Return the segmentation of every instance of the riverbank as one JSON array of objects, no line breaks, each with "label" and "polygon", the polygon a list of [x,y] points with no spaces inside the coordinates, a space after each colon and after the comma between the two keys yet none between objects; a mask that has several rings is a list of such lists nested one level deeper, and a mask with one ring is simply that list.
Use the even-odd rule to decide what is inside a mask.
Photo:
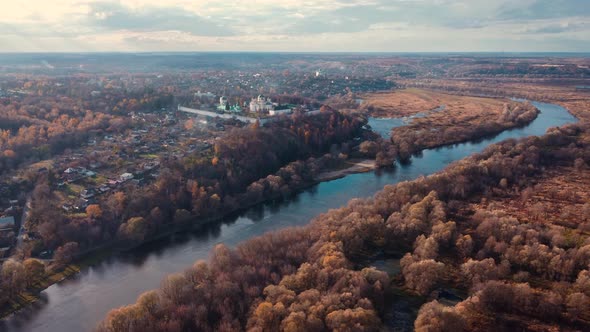
[{"label": "riverbank", "polygon": [[[154,293],[157,303],[173,303],[175,298],[187,299],[181,306],[203,307],[206,313],[198,317],[177,315],[180,305],[165,306],[152,311],[146,305],[145,296],[134,305],[110,312],[101,330],[114,332],[113,323],[121,321],[139,326],[169,321],[171,316],[178,319],[183,326],[204,326],[216,330],[226,322],[207,320],[213,315],[218,317],[227,312],[236,323],[234,330],[243,327],[249,321],[248,328],[260,323],[258,312],[275,306],[289,308],[277,318],[285,325],[291,313],[308,304],[310,297],[282,295],[316,293],[311,302],[322,302],[327,309],[316,317],[329,328],[335,328],[333,319],[336,314],[341,319],[344,310],[358,310],[362,317],[375,317],[370,328],[380,328],[377,313],[383,306],[382,290],[388,279],[384,273],[357,269],[353,265],[355,257],[401,248],[410,250],[416,242],[415,256],[404,257],[401,263],[406,286],[422,295],[429,295],[431,286],[444,285],[444,279],[439,282],[447,257],[460,258],[460,252],[444,255],[445,243],[452,247],[455,225],[460,232],[463,225],[474,226],[475,222],[465,223],[447,216],[446,204],[458,200],[465,200],[489,193],[489,189],[520,182],[526,176],[534,177],[536,171],[559,160],[582,154],[586,146],[574,144],[575,126],[561,129],[560,134],[550,134],[541,138],[531,137],[519,141],[509,140],[488,148],[482,153],[462,160],[434,175],[416,179],[427,166],[426,159],[417,158],[412,167],[399,167],[398,175],[411,168],[416,170],[410,181],[388,186],[370,199],[358,199],[343,207],[321,214],[307,226],[270,233],[242,242],[236,249],[220,246],[213,249],[209,263],[201,263],[176,276],[187,286],[185,293],[171,293],[168,283]],[[470,150],[470,143],[448,149],[423,152],[425,158],[437,156],[437,166],[444,166],[468,153],[479,152],[495,140],[474,144],[478,149]],[[535,131],[517,130],[506,133],[514,138],[544,133],[550,124],[558,124],[551,115],[559,116],[560,112],[547,111],[548,115],[529,127]],[[358,191],[347,182],[332,181],[341,184],[330,191],[346,190],[358,196]],[[473,258],[487,242],[487,236],[473,241],[479,247],[466,253]],[[275,285],[280,282],[284,289],[270,295],[261,292],[267,285]],[[235,285],[242,290],[256,289],[252,292],[239,291],[227,296],[226,285]],[[218,283],[206,276],[222,274],[230,275]],[[208,299],[223,299],[234,306],[226,307]],[[478,227],[478,232],[491,232],[498,227]],[[277,277],[269,273],[261,274],[256,271],[280,271]],[[440,261],[438,250],[427,246],[432,243],[441,249]],[[359,307],[368,300],[375,306]],[[568,154],[562,152],[563,146],[570,150]],[[326,199],[317,194],[317,202]],[[512,234],[508,233],[506,241],[511,241]],[[527,245],[513,241],[514,246]],[[544,156],[536,151],[548,151]],[[322,299],[336,299],[326,303]],[[468,288],[468,281],[462,284]],[[431,237],[426,243],[426,235]],[[432,279],[436,284],[429,284]]]},{"label": "riverbank", "polygon": [[540,111],[528,102],[523,102],[489,98],[471,98],[478,100],[479,104],[468,104],[464,107],[456,104],[449,104],[441,112],[433,112],[425,117],[414,118],[410,124],[396,128],[392,131],[391,136],[393,143],[398,146],[398,151],[413,153],[426,149],[432,149],[446,145],[488,138],[510,129],[521,128],[528,125],[536,119]]},{"label": "riverbank", "polygon": [[109,250],[96,250],[91,253],[87,254],[59,271],[47,274],[43,279],[37,282],[30,288],[17,295],[16,301],[11,301],[10,305],[5,307],[0,310],[0,319],[3,319],[35,303],[41,299],[40,294],[49,287],[55,284],[57,284],[78,274],[82,270],[95,264],[115,253],[117,251]]},{"label": "riverbank", "polygon": [[329,210],[343,206],[351,199],[361,197],[371,197],[385,186],[436,173],[455,161],[482,151],[490,145],[504,140],[545,134],[548,128],[575,122],[566,110],[556,105],[532,103],[542,111],[538,118],[526,127],[504,132],[492,138],[429,150],[412,157],[412,163],[401,165],[392,172],[370,172],[351,175],[314,186],[295,195],[250,209],[223,222],[211,223],[211,227],[205,227],[199,232],[183,232],[173,237],[152,243],[122,255],[115,254],[90,268],[84,269],[72,280],[47,289],[42,295],[51,301],[43,301],[0,322],[0,330],[11,332],[27,332],[92,331],[110,309],[135,302],[141,293],[158,287],[166,275],[186,269],[197,260],[209,258],[214,247],[222,242],[231,248],[246,240],[276,230],[307,225],[310,220]]},{"label": "riverbank", "polygon": [[[284,198],[280,193],[275,196],[259,200],[232,210],[227,211],[223,214],[218,216],[199,220],[196,222],[186,224],[170,225],[172,227],[159,231],[156,235],[137,243],[130,244],[124,241],[119,241],[106,243],[98,247],[89,249],[82,253],[73,264],[69,265],[65,272],[60,272],[47,277],[47,282],[43,284],[43,287],[37,287],[32,291],[25,291],[26,296],[19,296],[19,302],[0,314],[0,318],[4,318],[37,301],[41,292],[51,286],[75,275],[82,269],[90,266],[94,263],[99,262],[100,258],[95,257],[107,257],[123,252],[132,250],[155,241],[157,241],[181,232],[195,231],[218,222],[223,219],[267,202]],[[297,193],[323,182],[331,181],[345,177],[352,174],[363,173],[369,172],[376,169],[376,165],[374,160],[364,159],[352,159],[350,160],[345,160],[339,165],[334,168],[322,172],[311,181],[306,182],[293,191]],[[448,144],[455,144],[455,141]]]},{"label": "riverbank", "polygon": [[[228,217],[270,201],[281,199],[281,194],[272,197],[255,201],[250,204],[228,211],[219,216],[202,219],[191,223],[176,225],[158,233],[154,236],[137,243],[130,244],[124,241],[109,242],[97,247],[88,249],[78,254],[76,260],[58,272],[48,274],[45,278],[17,296],[16,301],[12,301],[9,306],[0,310],[0,319],[3,319],[40,300],[40,294],[49,287],[73,277],[82,270],[91,266],[110,256],[126,252],[181,232],[192,231],[197,231],[202,228],[218,222]],[[322,172],[311,181],[305,183],[295,189],[296,194],[320,183],[335,180],[353,174],[369,172],[376,169],[375,161],[368,159],[345,160],[339,165],[329,170]]]},{"label": "riverbank", "polygon": [[329,181],[341,178],[351,174],[369,172],[377,168],[375,160],[366,159],[358,160],[356,159],[354,160],[345,161],[346,167],[342,169],[324,172],[320,173],[315,179],[318,183],[321,182]]}]

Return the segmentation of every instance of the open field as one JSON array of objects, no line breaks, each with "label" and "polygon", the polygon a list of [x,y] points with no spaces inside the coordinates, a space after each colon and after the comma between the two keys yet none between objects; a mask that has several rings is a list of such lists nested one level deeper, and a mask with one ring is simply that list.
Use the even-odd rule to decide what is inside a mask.
[{"label": "open field", "polygon": [[[436,111],[428,112],[426,116],[413,118],[409,125],[395,128],[392,133],[392,139],[401,155],[407,155],[421,150],[483,137],[495,134],[507,129],[527,124],[536,118],[538,111],[529,103],[518,102],[503,98],[488,98],[453,95],[434,91],[417,89],[407,89],[388,93],[387,100],[419,112],[424,112],[436,109]],[[384,116],[399,116],[398,112],[381,111],[377,114]],[[381,99],[384,100],[386,94],[381,94]]]},{"label": "open field", "polygon": [[553,103],[559,104],[566,108],[581,120],[590,120],[590,89],[580,89],[579,86],[586,86],[590,85],[590,80],[582,80],[573,82],[556,80],[549,81],[541,79],[524,80],[520,79],[498,79],[496,78],[483,81],[479,79],[435,79],[413,80],[403,80],[398,83],[403,86],[410,88],[424,88],[461,95],[482,95],[504,97],[514,97]]},{"label": "open field", "polygon": [[376,93],[363,95],[363,106],[367,107],[371,115],[377,117],[398,117],[409,116],[434,110],[440,107],[447,111],[457,114],[462,117],[475,115],[492,117],[501,113],[505,103],[509,102],[509,100],[501,99],[474,97],[455,95],[428,90],[412,88],[391,91],[390,92]]}]

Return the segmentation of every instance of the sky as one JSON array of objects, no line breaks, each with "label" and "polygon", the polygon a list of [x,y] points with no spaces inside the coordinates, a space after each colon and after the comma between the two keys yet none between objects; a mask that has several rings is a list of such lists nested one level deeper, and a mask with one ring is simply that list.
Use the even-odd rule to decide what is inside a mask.
[{"label": "sky", "polygon": [[332,52],[590,52],[590,0],[305,0],[0,0],[0,52],[114,52],[229,51]]}]

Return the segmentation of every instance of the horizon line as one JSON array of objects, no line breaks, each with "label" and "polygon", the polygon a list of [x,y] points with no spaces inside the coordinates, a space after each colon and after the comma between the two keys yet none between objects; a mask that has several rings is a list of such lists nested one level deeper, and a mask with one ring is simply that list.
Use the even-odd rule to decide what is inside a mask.
[{"label": "horizon line", "polygon": [[235,51],[207,51],[0,51],[0,56],[7,55],[93,55],[103,55],[114,54],[131,55],[135,54],[140,55],[169,55],[182,54],[186,55],[197,54],[271,54],[284,55],[293,54],[322,55],[334,54],[357,55],[419,55],[423,54],[430,55],[485,55],[489,54],[498,55],[590,55],[590,51],[243,51],[239,50]]}]

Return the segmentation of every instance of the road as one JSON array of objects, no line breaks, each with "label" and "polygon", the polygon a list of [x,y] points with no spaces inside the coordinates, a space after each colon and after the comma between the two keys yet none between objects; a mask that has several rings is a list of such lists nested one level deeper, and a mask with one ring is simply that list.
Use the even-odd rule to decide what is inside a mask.
[{"label": "road", "polygon": [[24,226],[28,217],[30,211],[31,205],[31,196],[29,195],[28,194],[27,199],[25,205],[24,205],[22,214],[21,219],[20,226],[17,238],[16,250],[20,249],[23,243],[23,236],[25,232],[25,230]]}]

